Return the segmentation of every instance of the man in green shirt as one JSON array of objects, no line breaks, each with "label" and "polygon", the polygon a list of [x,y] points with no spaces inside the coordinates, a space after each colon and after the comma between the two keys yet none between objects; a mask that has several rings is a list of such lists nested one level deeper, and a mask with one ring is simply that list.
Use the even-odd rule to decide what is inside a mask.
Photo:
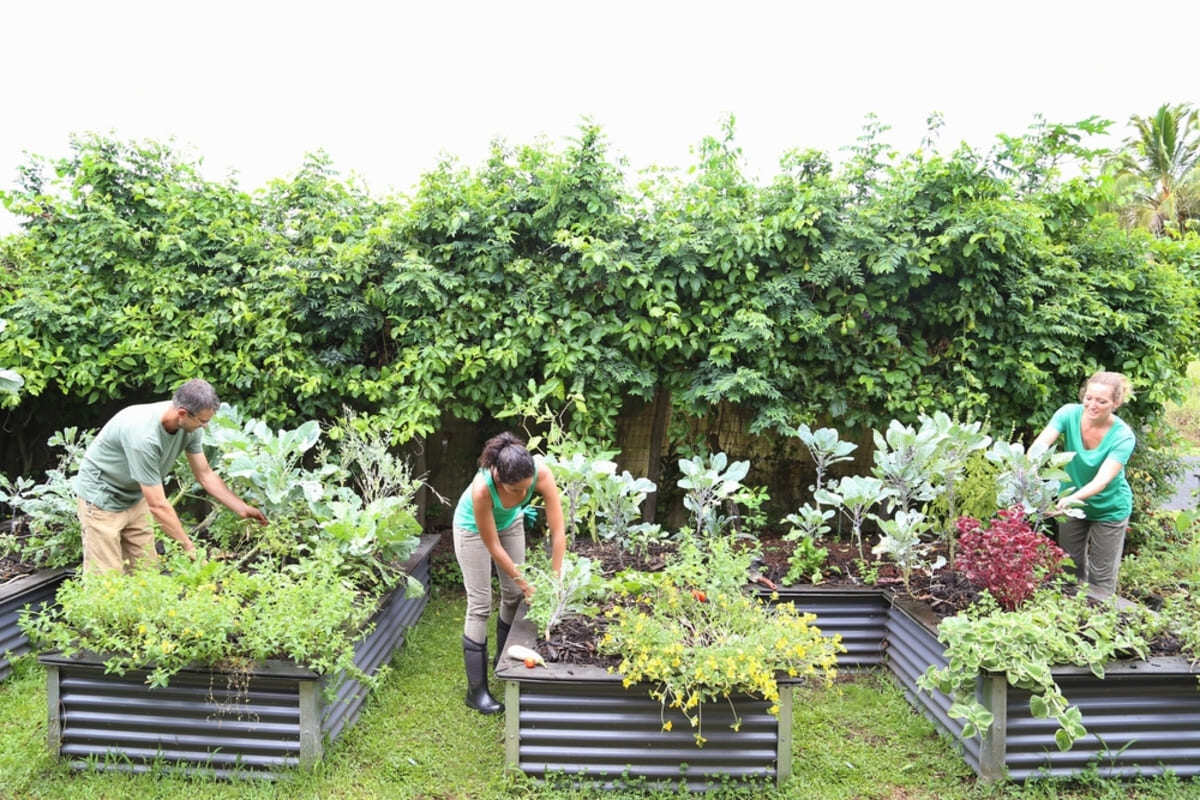
[{"label": "man in green shirt", "polygon": [[75,483],[83,540],[83,568],[86,573],[134,568],[140,561],[156,559],[151,518],[190,554],[195,548],[164,492],[163,481],[182,451],[196,479],[210,496],[240,516],[266,524],[265,514],[238,498],[210,467],[202,449],[203,427],[210,421],[220,405],[215,389],[205,380],[193,379],[180,386],[169,401],[125,407],[110,419],[85,452]]}]

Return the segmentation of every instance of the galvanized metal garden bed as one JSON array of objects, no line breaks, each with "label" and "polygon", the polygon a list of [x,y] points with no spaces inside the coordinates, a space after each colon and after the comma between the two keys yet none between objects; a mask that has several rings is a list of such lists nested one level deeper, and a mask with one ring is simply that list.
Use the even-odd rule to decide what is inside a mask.
[{"label": "galvanized metal garden bed", "polygon": [[[815,626],[826,636],[839,635],[846,652],[838,656],[838,670],[853,670],[883,666],[884,661],[886,633],[890,603],[888,596],[881,590],[871,587],[847,587],[807,586],[779,588],[774,594],[776,603],[792,603],[798,610],[816,615]],[[765,599],[772,595],[761,591],[759,595]]]},{"label": "galvanized metal garden bed", "polygon": [[[320,675],[289,662],[270,662],[258,666],[248,676],[235,678],[211,669],[186,670],[173,677],[168,687],[152,689],[145,684],[145,672],[130,672],[123,676],[105,675],[101,658],[46,654],[39,659],[47,668],[48,742],[51,750],[78,768],[143,772],[159,764],[217,776],[273,777],[282,769],[318,761],[326,747],[356,720],[367,691],[358,681]],[[409,599],[402,585],[385,598],[373,619],[375,627],[357,646],[355,664],[370,676],[387,663],[427,605],[427,594]],[[430,554],[439,536],[425,536],[404,569],[428,589],[430,582]],[[326,700],[325,689],[332,682],[337,685],[335,697]]]},{"label": "galvanized metal garden bed", "polygon": [[0,587],[0,680],[6,679],[11,673],[11,659],[30,651],[30,642],[18,625],[20,612],[27,607],[38,608],[53,601],[58,588],[71,573],[69,569],[47,569],[14,578]]},{"label": "galvanized metal garden bed", "polygon": [[[701,790],[744,779],[785,781],[791,773],[792,682],[780,682],[779,717],[769,714],[764,700],[748,697],[733,697],[734,707],[742,722],[738,731],[730,730],[734,712],[727,703],[703,706],[704,747],[697,747],[688,719],[676,711],[662,709],[660,702],[650,697],[648,686],[623,687],[621,677],[598,667],[553,664],[531,668],[505,656],[495,674],[505,682],[506,725],[505,734],[506,765],[542,779],[560,775],[570,780],[614,787],[642,781]],[[519,616],[509,636],[509,644],[534,645],[533,626]],[[662,730],[666,720],[673,722],[671,731]]]},{"label": "galvanized metal garden bed", "polygon": [[977,698],[996,716],[992,728],[983,738],[962,738],[960,721],[948,718],[949,697],[916,690],[916,678],[930,666],[946,666],[945,647],[936,638],[933,617],[924,606],[897,599],[890,609],[887,634],[888,666],[901,682],[911,703],[960,746],[965,760],[982,778],[1024,780],[1041,776],[1077,776],[1092,768],[1102,777],[1157,775],[1170,771],[1181,777],[1200,776],[1200,694],[1196,671],[1185,659],[1171,656],[1106,664],[1104,678],[1097,678],[1087,668],[1059,667],[1051,671],[1068,701],[1080,708],[1088,734],[1067,751],[1060,751],[1055,742],[1056,720],[1033,718],[1029,709],[1029,693],[1009,686],[1003,674],[982,673],[977,680]]}]

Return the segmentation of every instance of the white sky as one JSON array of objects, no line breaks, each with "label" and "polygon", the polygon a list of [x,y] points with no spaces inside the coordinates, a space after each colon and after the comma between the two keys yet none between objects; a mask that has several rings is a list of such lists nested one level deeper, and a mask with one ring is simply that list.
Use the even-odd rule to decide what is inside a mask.
[{"label": "white sky", "polygon": [[[1164,0],[1143,8],[1094,0],[919,0],[814,2],[604,0],[363,2],[359,0],[229,2],[8,0],[0,11],[0,187],[11,188],[25,152],[62,156],[71,132],[96,131],[130,139],[169,139],[190,147],[214,179],[235,170],[244,189],[294,172],[306,151],[325,148],[343,174],[357,173],[374,193],[407,192],[444,152],[476,166],[495,137],[522,144],[543,135],[560,147],[586,115],[604,127],[615,155],[627,157],[631,168],[689,165],[690,148],[732,112],[752,175],[771,176],[783,151],[796,147],[835,151],[853,143],[870,111],[893,128],[886,139],[904,151],[917,147],[930,111],[944,113],[943,145],[966,141],[986,148],[998,132],[1021,134],[1039,111],[1055,122],[1074,122],[1094,114],[1115,120],[1121,137],[1130,114],[1148,115],[1162,102],[1200,103],[1200,70],[1195,57],[1200,1]],[[15,219],[0,209],[0,234],[15,229]]]}]

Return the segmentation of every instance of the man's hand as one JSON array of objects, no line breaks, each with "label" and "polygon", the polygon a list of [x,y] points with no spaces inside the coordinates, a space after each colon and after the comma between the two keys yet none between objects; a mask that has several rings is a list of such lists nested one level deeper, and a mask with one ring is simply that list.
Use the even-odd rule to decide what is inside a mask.
[{"label": "man's hand", "polygon": [[253,519],[264,525],[268,524],[268,520],[260,510],[243,502],[242,507],[237,513],[241,519]]},{"label": "man's hand", "polygon": [[178,540],[178,544],[182,547],[183,551],[193,560],[199,557],[200,553],[195,546],[190,537],[185,534],[183,540]]}]

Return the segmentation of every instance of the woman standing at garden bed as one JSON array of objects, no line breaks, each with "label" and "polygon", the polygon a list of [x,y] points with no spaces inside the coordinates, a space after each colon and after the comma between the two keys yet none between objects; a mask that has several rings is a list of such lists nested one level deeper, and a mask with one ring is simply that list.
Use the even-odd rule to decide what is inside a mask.
[{"label": "woman standing at garden bed", "polygon": [[1065,437],[1065,449],[1076,454],[1066,468],[1073,491],[1061,498],[1057,506],[1060,511],[1083,504],[1084,518],[1062,518],[1058,524],[1058,543],[1075,562],[1078,575],[1100,594],[1109,595],[1115,592],[1124,539],[1133,505],[1132,493],[1123,470],[1135,447],[1135,437],[1131,428],[1114,413],[1130,396],[1130,383],[1122,373],[1101,371],[1092,375],[1080,390],[1081,403],[1063,405],[1030,447],[1050,447],[1062,433]]},{"label": "woman standing at garden bed", "polygon": [[487,688],[487,623],[492,607],[491,568],[494,562],[500,578],[501,598],[496,630],[497,661],[503,649],[521,598],[533,595],[533,589],[519,572],[525,558],[524,514],[537,491],[544,498],[548,528],[552,544],[552,567],[556,574],[560,573],[566,547],[563,516],[557,487],[549,467],[532,457],[521,439],[507,432],[487,440],[478,461],[479,471],[458,502],[452,523],[455,552],[463,575],[467,598],[463,640],[464,659],[468,686],[465,704],[485,714],[501,712],[504,706],[493,698]]}]

